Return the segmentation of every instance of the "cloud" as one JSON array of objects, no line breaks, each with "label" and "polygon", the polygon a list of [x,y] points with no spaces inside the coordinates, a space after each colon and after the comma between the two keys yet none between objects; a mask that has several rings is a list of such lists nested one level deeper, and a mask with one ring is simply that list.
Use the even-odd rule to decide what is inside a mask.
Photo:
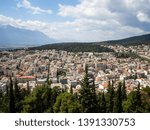
[{"label": "cloud", "polygon": [[150,16],[149,18],[148,14],[141,12],[140,11],[137,15],[138,20],[141,22],[145,22],[150,23]]},{"label": "cloud", "polygon": [[124,38],[130,36],[139,34],[143,34],[145,31],[137,27],[125,26],[123,26],[118,22],[114,20],[110,20],[106,21],[104,19],[103,21],[88,19],[77,19],[73,21],[59,22],[48,22],[34,21],[30,20],[24,21],[20,19],[16,19],[2,15],[0,15],[0,24],[10,25],[15,27],[20,28],[32,30],[40,31],[42,32],[51,38],[56,39],[54,40],[62,42],[65,41],[83,41],[81,42],[88,41],[100,41],[112,39]]},{"label": "cloud", "polygon": [[[40,31],[44,33],[57,41],[63,42],[68,41],[102,41],[106,40],[119,39],[136,35],[140,35],[146,33],[150,33],[150,27],[149,29],[150,19],[150,7],[149,9],[150,4],[150,0],[95,0],[80,0],[78,4],[76,5],[65,5],[59,4],[59,9],[58,16],[64,19],[61,21],[49,22],[45,22],[29,20],[25,21],[20,19],[16,19],[2,15],[0,15],[0,24],[8,24],[19,28],[23,28],[27,29]],[[69,20],[64,21],[65,20],[66,17],[72,17],[71,18],[70,22]],[[30,8],[31,4],[27,4],[26,6]]]},{"label": "cloud", "polygon": [[21,2],[17,3],[17,7],[20,8],[24,8],[29,10],[32,11],[33,14],[39,14],[44,13],[51,14],[52,12],[53,11],[49,9],[47,10],[41,9],[40,7],[36,7],[32,6],[30,2],[28,0],[24,0]]},{"label": "cloud", "polygon": [[145,26],[144,26],[143,22],[150,23],[149,20],[150,22],[149,14],[143,13],[144,12],[150,12],[150,7],[149,9],[150,4],[150,0],[99,0],[80,0],[80,2],[76,5],[65,5],[59,4],[59,10],[58,15],[64,17],[71,17],[75,20],[74,21],[69,23],[76,23],[76,27],[75,25],[74,27],[81,36],[86,37],[85,34],[87,35],[87,39],[89,40],[89,38],[97,40],[101,40],[114,39],[127,37],[144,33],[146,33],[150,32],[150,29],[149,31],[145,31],[147,27]]}]

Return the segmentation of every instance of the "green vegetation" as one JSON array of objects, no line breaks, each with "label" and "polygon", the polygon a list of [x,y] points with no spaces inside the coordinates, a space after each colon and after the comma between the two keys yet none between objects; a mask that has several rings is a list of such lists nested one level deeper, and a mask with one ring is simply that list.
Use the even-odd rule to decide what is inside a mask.
[{"label": "green vegetation", "polygon": [[48,83],[44,86],[39,86],[33,89],[33,91],[29,93],[28,90],[22,89],[19,88],[17,84],[17,80],[10,77],[10,81],[8,86],[6,88],[6,92],[4,92],[0,91],[0,112],[8,113],[8,112],[12,113],[16,112],[33,113],[42,113],[46,112],[55,113],[106,113],[104,112],[113,113],[121,113],[125,112],[130,113],[139,113],[150,112],[150,87],[146,87],[142,89],[141,88],[139,83],[136,88],[128,94],[126,92],[126,87],[125,80],[123,83],[119,83],[116,88],[114,85],[114,82],[109,82],[108,88],[107,91],[105,91],[97,93],[95,89],[94,78],[90,75],[88,73],[88,68],[86,65],[85,71],[85,75],[82,81],[81,86],[81,90],[77,93],[73,93],[73,90],[69,90],[72,92],[68,92],[65,90],[61,89],[58,87],[51,88],[51,84]]},{"label": "green vegetation", "polygon": [[51,44],[45,45],[38,47],[29,48],[29,50],[44,50],[51,49],[55,49],[59,51],[59,50],[63,50],[69,52],[114,52],[112,49],[98,45],[91,43],[62,43],[60,44]]}]

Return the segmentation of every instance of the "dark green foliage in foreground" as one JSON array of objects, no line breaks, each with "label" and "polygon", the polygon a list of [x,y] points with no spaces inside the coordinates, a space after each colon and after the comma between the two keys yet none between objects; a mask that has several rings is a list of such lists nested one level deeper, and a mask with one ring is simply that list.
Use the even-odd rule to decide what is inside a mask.
[{"label": "dark green foliage in foreground", "polygon": [[127,100],[126,87],[125,80],[123,81],[122,90],[122,100],[125,101]]},{"label": "dark green foliage in foreground", "polygon": [[61,43],[59,44],[50,44],[37,47],[29,48],[29,50],[46,50],[50,49],[63,50],[69,52],[114,52],[112,49],[98,45],[90,43]]},{"label": "dark green foliage in foreground", "polygon": [[112,113],[113,112],[114,102],[114,97],[115,91],[114,90],[113,81],[111,85],[110,81],[108,85],[108,91],[107,89],[108,93],[107,91],[108,102],[107,100],[108,104],[108,108],[107,112]]},{"label": "dark green foliage in foreground", "polygon": [[120,83],[119,82],[117,90],[115,94],[114,108],[113,112],[114,111],[116,113],[121,113],[123,108],[122,107],[122,90],[121,92],[122,84]]},{"label": "dark green foliage in foreground", "polygon": [[[8,86],[8,90],[5,92],[0,91],[0,112],[4,112],[6,113],[11,112],[11,113],[15,112],[36,113],[50,112],[51,113],[55,112],[56,113],[83,113],[87,112],[96,113],[96,112],[103,113],[107,112],[111,113],[113,112],[118,113],[127,112],[129,113],[150,112],[150,87],[146,86],[148,87],[141,89],[140,84],[138,84],[134,91],[132,91],[127,95],[126,94],[124,84],[120,83],[116,86],[114,86],[113,82],[109,83],[108,90],[103,92],[100,92],[96,94],[94,82],[89,82],[89,78],[90,78],[87,72],[88,72],[88,68],[86,67],[86,71],[84,78],[82,82],[82,88],[80,92],[78,93],[68,93],[67,91],[63,90],[58,87],[51,88],[51,86],[50,85],[42,86],[38,86],[30,93],[26,90],[18,88],[17,81],[12,80],[12,78],[10,78],[10,82]],[[126,96],[122,96],[125,94]]]},{"label": "dark green foliage in foreground", "polygon": [[104,91],[102,94],[101,103],[100,107],[101,106],[100,108],[100,112],[105,113],[106,113],[106,102],[104,94]]},{"label": "dark green foliage in foreground", "polygon": [[65,93],[60,94],[57,98],[56,102],[53,107],[54,111],[54,112],[59,113],[59,112],[64,113],[76,113],[81,112],[81,105],[80,105],[78,100],[75,98],[73,94],[65,92]]},{"label": "dark green foliage in foreground", "polygon": [[15,107],[15,102],[14,95],[13,82],[11,77],[10,76],[10,80],[9,93],[9,112],[12,113],[16,112]]},{"label": "dark green foliage in foreground", "polygon": [[80,98],[82,110],[83,113],[91,113],[98,112],[98,105],[97,98],[95,92],[95,88],[94,84],[89,82],[90,78],[88,72],[88,66],[86,66],[85,69],[85,75],[81,85]]}]

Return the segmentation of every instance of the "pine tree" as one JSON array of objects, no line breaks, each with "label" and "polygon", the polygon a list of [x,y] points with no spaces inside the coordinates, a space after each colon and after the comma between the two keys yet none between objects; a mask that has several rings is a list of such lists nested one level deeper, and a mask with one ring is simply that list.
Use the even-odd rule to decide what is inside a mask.
[{"label": "pine tree", "polygon": [[101,112],[101,96],[102,98],[101,93],[100,91],[97,96],[98,104],[98,112]]},{"label": "pine tree", "polygon": [[108,97],[109,95],[108,104],[108,112],[112,113],[113,112],[114,102],[114,95],[115,91],[114,93],[113,81],[112,84],[109,82],[108,87]]},{"label": "pine tree", "polygon": [[127,100],[126,88],[125,81],[124,79],[122,89],[122,100],[125,101]]},{"label": "pine tree", "polygon": [[118,85],[118,86],[115,96],[114,109],[112,110],[116,113],[121,113],[123,109],[122,106],[122,93],[121,88],[122,86],[121,81]]},{"label": "pine tree", "polygon": [[15,106],[14,95],[13,84],[12,77],[10,77],[9,91],[9,112],[11,113],[15,113]]},{"label": "pine tree", "polygon": [[106,113],[106,102],[104,94],[104,92],[103,92],[101,100],[101,106],[100,104],[101,111],[102,113]]},{"label": "pine tree", "polygon": [[136,107],[135,112],[141,112],[141,108],[142,110],[141,105],[142,103],[141,96],[140,83],[138,83],[138,85],[136,89],[136,93],[135,97],[136,95],[135,99],[135,103]]},{"label": "pine tree", "polygon": [[15,79],[14,86],[14,92],[15,102],[15,106],[16,112],[21,112],[21,102],[22,98],[21,91],[18,85],[17,79]]},{"label": "pine tree", "polygon": [[98,112],[98,108],[97,108],[98,106],[96,98],[95,90],[95,86],[93,86],[94,82],[92,85],[89,83],[88,66],[86,66],[85,69],[85,75],[81,85],[81,88],[80,95],[81,93],[80,97],[82,109],[83,114],[84,113],[91,113]]}]

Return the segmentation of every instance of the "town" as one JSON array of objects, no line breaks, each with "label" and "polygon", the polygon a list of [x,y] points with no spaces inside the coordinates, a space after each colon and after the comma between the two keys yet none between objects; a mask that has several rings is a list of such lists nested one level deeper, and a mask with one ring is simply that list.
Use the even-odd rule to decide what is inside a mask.
[{"label": "town", "polygon": [[[9,76],[13,76],[13,78],[17,79],[19,87],[27,89],[28,86],[31,91],[38,86],[47,84],[46,83],[48,79],[51,83],[51,88],[56,86],[65,89],[69,92],[71,87],[72,87],[74,93],[79,92],[81,87],[81,82],[84,76],[84,70],[86,65],[88,65],[88,73],[93,75],[95,83],[96,91],[103,92],[107,92],[108,83],[114,81],[115,85],[116,83],[125,81],[126,85],[126,89],[127,93],[129,93],[134,90],[135,87],[140,83],[141,88],[144,87],[149,86],[150,82],[150,68],[149,64],[150,54],[150,46],[146,45],[130,46],[126,47],[121,45],[102,45],[108,48],[114,49],[114,52],[105,52],[101,53],[95,52],[69,52],[61,50],[54,50],[56,49],[48,50],[29,50],[25,49],[16,51],[2,51],[0,57],[0,88],[2,91],[6,91],[6,87],[9,82]],[[131,57],[129,53],[138,55],[138,57]]]}]

